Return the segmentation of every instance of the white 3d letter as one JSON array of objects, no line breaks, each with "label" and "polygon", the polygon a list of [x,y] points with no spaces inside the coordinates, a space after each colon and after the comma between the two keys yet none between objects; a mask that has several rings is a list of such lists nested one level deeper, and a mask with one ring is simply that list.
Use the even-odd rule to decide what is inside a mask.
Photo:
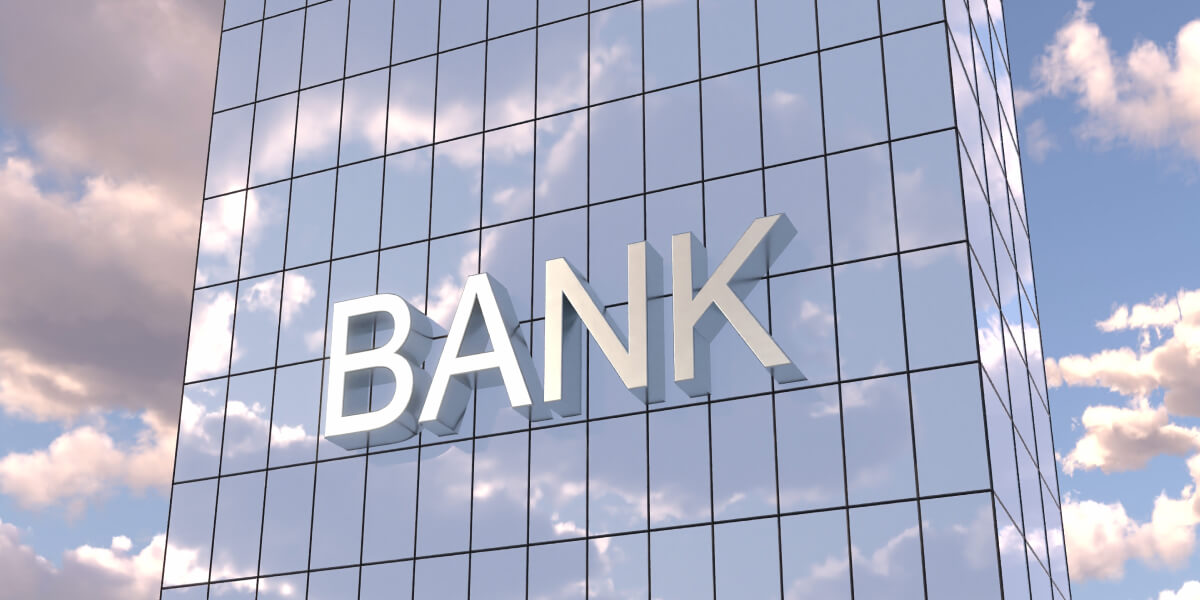
[{"label": "white 3d letter", "polygon": [[675,382],[691,397],[701,396],[710,392],[710,342],[727,320],[778,382],[795,382],[806,378],[779,347],[745,305],[743,301],[797,232],[785,215],[777,214],[755,220],[703,285],[698,288],[694,284],[708,273],[706,250],[690,232],[672,236],[672,264],[674,366]]},{"label": "white 3d letter", "polygon": [[[346,449],[364,448],[368,443],[368,431],[373,443],[394,443],[411,437],[417,430],[416,418],[427,383],[426,373],[415,366],[422,362],[429,351],[431,326],[426,316],[418,312],[401,297],[388,293],[335,303],[333,307],[332,340],[329,368],[325,437]],[[393,395],[376,410],[350,415],[343,414],[347,377],[354,373],[376,368],[388,369],[396,379]],[[388,313],[394,321],[393,335],[384,345],[370,350],[348,353],[347,344],[351,318],[378,313]]]},{"label": "white 3d letter", "polygon": [[588,283],[565,259],[557,258],[546,262],[545,295],[545,403],[562,416],[579,415],[581,410],[582,328],[588,330],[625,385],[646,403],[663,401],[662,378],[661,311],[648,311],[649,294],[661,293],[661,258],[644,242],[628,245],[628,343],[603,312],[602,305]]},{"label": "white 3d letter", "polygon": [[[420,424],[440,435],[446,435],[456,431],[463,416],[473,388],[503,384],[507,390],[511,406],[534,420],[550,418],[542,403],[540,384],[527,347],[519,332],[509,296],[503,286],[484,273],[467,278],[446,342],[431,383],[428,396],[420,414]],[[464,349],[471,353],[465,356],[461,354]]]}]

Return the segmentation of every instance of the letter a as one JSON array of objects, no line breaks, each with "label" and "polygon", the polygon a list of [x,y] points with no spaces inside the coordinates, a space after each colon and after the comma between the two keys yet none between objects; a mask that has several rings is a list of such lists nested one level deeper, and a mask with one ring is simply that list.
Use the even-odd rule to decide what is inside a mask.
[{"label": "letter a", "polygon": [[[467,278],[443,351],[432,380],[429,393],[420,414],[420,424],[440,435],[449,435],[457,430],[474,388],[503,384],[507,390],[511,406],[528,417],[539,420],[550,417],[544,408],[539,381],[527,347],[519,332],[511,301],[504,287],[484,273]],[[462,350],[467,350],[470,354],[463,356]]]}]

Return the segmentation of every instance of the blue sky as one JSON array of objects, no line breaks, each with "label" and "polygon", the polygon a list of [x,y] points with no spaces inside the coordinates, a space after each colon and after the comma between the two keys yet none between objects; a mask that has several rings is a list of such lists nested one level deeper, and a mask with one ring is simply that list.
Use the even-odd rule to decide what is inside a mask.
[{"label": "blue sky", "polygon": [[[18,3],[0,24],[0,215],[0,409],[0,577],[12,597],[157,598],[188,303],[218,27],[219,3],[107,0],[62,13],[50,3]],[[1045,355],[1050,358],[1056,449],[1070,472],[1060,475],[1075,597],[1200,600],[1200,555],[1195,538],[1200,510],[1200,401],[1200,235],[1200,10],[1194,2],[1076,4],[1073,0],[1010,1],[1005,8],[1020,128]]]}]

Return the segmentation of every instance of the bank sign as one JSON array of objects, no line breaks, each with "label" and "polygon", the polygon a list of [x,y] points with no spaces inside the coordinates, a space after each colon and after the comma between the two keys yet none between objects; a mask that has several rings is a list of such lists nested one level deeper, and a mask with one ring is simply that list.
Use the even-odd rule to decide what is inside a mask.
[{"label": "bank sign", "polygon": [[[363,448],[368,442],[380,444],[404,441],[423,429],[443,436],[457,431],[475,387],[504,385],[511,406],[533,421],[580,414],[582,406],[583,330],[587,330],[629,391],[648,404],[663,401],[665,373],[661,315],[652,309],[649,299],[662,293],[662,259],[645,241],[628,245],[628,336],[616,328],[586,280],[562,257],[545,262],[544,381],[540,381],[505,288],[486,273],[467,278],[437,366],[431,376],[420,367],[430,352],[433,326],[429,319],[397,295],[381,294],[335,303],[332,312],[332,341],[329,368],[325,437],[347,449]],[[673,380],[690,397],[706,395],[710,389],[710,342],[727,321],[778,383],[802,381],[804,376],[744,304],[744,300],[797,232],[784,214],[756,219],[709,276],[707,250],[690,232],[671,236]],[[396,381],[391,398],[375,398],[375,410],[353,414],[343,412],[348,378],[375,369],[390,370]],[[348,352],[348,335],[353,319],[388,314],[394,322],[393,336],[383,344],[364,351]]]}]

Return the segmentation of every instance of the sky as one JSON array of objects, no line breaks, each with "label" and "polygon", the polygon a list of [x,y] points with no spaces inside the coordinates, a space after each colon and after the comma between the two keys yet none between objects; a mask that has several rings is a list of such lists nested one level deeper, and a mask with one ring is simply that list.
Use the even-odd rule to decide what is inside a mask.
[{"label": "sky", "polygon": [[[0,582],[0,598],[157,598],[205,157],[221,5],[210,0],[52,0],[7,4],[0,26],[0,335]],[[1200,11],[1194,1],[1078,3],[1066,0],[1009,0],[1005,7],[1044,345],[1048,371],[1074,597],[1200,600],[1200,551],[1195,540],[1200,513],[1200,240],[1194,233],[1200,217]]]}]

